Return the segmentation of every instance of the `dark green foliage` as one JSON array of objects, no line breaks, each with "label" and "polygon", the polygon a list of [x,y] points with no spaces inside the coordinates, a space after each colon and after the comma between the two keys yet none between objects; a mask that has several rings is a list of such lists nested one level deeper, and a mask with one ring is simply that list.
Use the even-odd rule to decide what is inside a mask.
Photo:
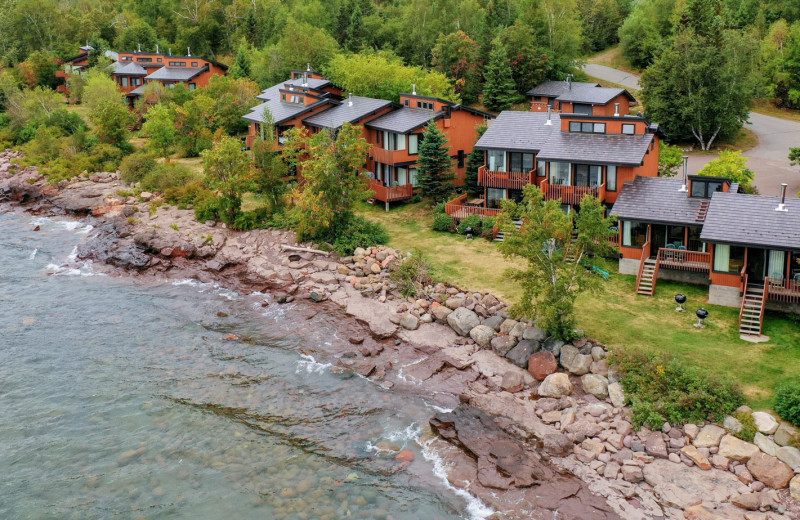
[{"label": "dark green foliage", "polygon": [[342,218],[336,220],[334,224],[311,238],[316,242],[332,243],[334,252],[342,256],[351,255],[357,247],[371,247],[377,245],[385,244],[389,238],[388,234],[384,227],[379,223],[368,220],[360,216],[349,213]]},{"label": "dark green foliage", "polygon": [[796,377],[779,385],[776,391],[774,406],[775,410],[784,420],[788,421],[797,426],[800,426],[800,378]]},{"label": "dark green foliage", "polygon": [[199,194],[194,201],[194,207],[195,217],[198,222],[215,221],[219,220],[221,213],[220,201],[212,192],[208,191]]},{"label": "dark green foliage", "polygon": [[434,215],[445,214],[446,212],[446,204],[442,202],[435,205],[433,209],[433,213]]},{"label": "dark green foliage", "polygon": [[449,154],[450,148],[444,135],[437,127],[435,121],[431,120],[428,126],[422,143],[419,148],[419,160],[420,168],[419,185],[424,195],[438,202],[444,201],[453,189],[453,180],[455,176],[452,167],[452,161]]},{"label": "dark green foliage", "polygon": [[467,227],[472,228],[472,235],[479,235],[481,231],[482,224],[482,220],[480,215],[470,215],[460,221],[458,225],[457,230],[459,234],[465,234]]},{"label": "dark green foliage", "polygon": [[692,422],[697,423],[707,421],[719,422],[744,402],[744,396],[736,384],[711,373],[666,354],[659,355],[636,352],[618,351],[612,357],[612,363],[618,365],[621,373],[621,382],[632,411],[632,423],[636,429],[643,425],[658,429],[665,422],[676,425]]},{"label": "dark green foliage", "polygon": [[408,257],[403,260],[391,274],[391,279],[396,282],[404,297],[413,297],[417,295],[424,286],[435,283],[435,276],[433,268],[428,262],[421,250],[415,249]]},{"label": "dark green foliage", "polygon": [[447,232],[451,231],[455,228],[455,224],[454,219],[450,216],[444,213],[440,213],[435,215],[432,225],[432,230],[442,232]]},{"label": "dark green foliage", "polygon": [[145,175],[152,171],[157,165],[155,158],[150,154],[141,152],[132,154],[124,158],[120,165],[120,172],[122,180],[128,183],[132,183],[139,182],[143,179]]},{"label": "dark green foliage", "polygon": [[164,193],[165,200],[169,203],[175,205],[181,209],[187,209],[189,205],[193,205],[198,198],[205,198],[210,194],[212,197],[214,193],[207,189],[201,181],[195,181],[187,184],[166,189]]},{"label": "dark green foliage", "polygon": [[488,217],[484,217],[481,223],[481,236],[489,240],[493,240],[495,236],[494,233],[494,228],[497,222],[497,218],[489,216]]},{"label": "dark green foliage", "polygon": [[144,175],[140,183],[140,188],[145,191],[158,192],[164,192],[169,189],[184,186],[189,183],[197,180],[200,176],[184,165],[173,163],[161,163]]},{"label": "dark green foliage", "polygon": [[506,47],[497,39],[493,45],[493,49],[484,73],[485,80],[483,98],[483,104],[490,110],[497,112],[507,109],[512,105],[520,100],[513,78]]},{"label": "dark green foliage", "polygon": [[736,436],[741,439],[748,442],[753,442],[755,433],[759,431],[751,412],[736,412],[732,415],[742,424],[742,429]]},{"label": "dark green foliage", "polygon": [[[482,189],[479,185],[479,176],[478,172],[479,168],[485,164],[485,152],[474,147],[468,157],[464,183],[466,189],[470,194],[474,195],[482,192]],[[488,127],[486,124],[482,124],[476,129],[478,133],[478,140],[483,135]]]}]

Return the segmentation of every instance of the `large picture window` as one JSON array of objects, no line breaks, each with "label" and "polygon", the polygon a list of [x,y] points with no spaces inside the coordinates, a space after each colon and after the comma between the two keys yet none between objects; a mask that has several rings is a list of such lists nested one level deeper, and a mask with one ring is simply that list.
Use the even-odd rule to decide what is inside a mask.
[{"label": "large picture window", "polygon": [[715,272],[736,273],[740,273],[744,265],[745,247],[732,246],[725,244],[717,244],[714,248],[714,255],[713,268]]},{"label": "large picture window", "polygon": [[622,221],[623,233],[623,240],[622,245],[628,247],[642,247],[648,241],[648,224],[637,221]]},{"label": "large picture window", "polygon": [[488,153],[489,166],[489,170],[494,171],[506,172],[505,156],[505,152],[496,150],[489,150]]},{"label": "large picture window", "polygon": [[412,134],[408,136],[408,154],[418,154],[419,134]]},{"label": "large picture window", "polygon": [[570,170],[571,166],[569,163],[555,162],[550,162],[550,184],[557,185],[570,185]]},{"label": "large picture window", "polygon": [[606,187],[607,191],[617,191],[617,166],[613,165],[608,165],[606,175]]},{"label": "large picture window", "polygon": [[510,171],[517,172],[528,172],[534,169],[534,154],[528,153],[510,153]]}]

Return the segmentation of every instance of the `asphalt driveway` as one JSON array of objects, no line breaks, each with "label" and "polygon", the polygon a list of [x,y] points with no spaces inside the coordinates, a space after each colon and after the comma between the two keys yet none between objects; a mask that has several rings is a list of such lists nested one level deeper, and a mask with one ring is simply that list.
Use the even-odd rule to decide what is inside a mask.
[{"label": "asphalt driveway", "polygon": [[[788,183],[787,196],[797,197],[800,186],[800,167],[791,165],[788,159],[789,147],[800,147],[800,123],[751,112],[748,127],[758,136],[759,144],[743,154],[748,157],[748,167],[755,172],[755,185],[763,195],[778,195],[782,181]],[[591,76],[622,85],[628,88],[639,89],[639,76],[620,70],[601,65],[588,63],[583,68]],[[690,173],[695,173],[716,156],[712,155],[690,155],[689,164]]]}]

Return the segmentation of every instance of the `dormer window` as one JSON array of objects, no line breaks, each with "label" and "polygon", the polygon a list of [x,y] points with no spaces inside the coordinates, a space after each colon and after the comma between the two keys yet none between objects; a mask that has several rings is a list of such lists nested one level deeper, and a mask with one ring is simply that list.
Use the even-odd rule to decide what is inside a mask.
[{"label": "dormer window", "polygon": [[432,102],[421,101],[417,101],[417,107],[420,108],[429,110],[433,110],[434,106]]},{"label": "dormer window", "polygon": [[301,96],[296,95],[292,95],[290,99],[290,102],[293,103],[303,103],[303,97]]},{"label": "dormer window", "polygon": [[634,135],[635,133],[635,125],[633,124],[622,124],[622,134],[629,135]]},{"label": "dormer window", "polygon": [[710,198],[714,192],[719,192],[723,191],[723,181],[719,181],[693,180],[691,181],[691,197],[696,198]]},{"label": "dormer window", "polygon": [[578,121],[570,121],[569,126],[569,131],[577,133],[605,133],[606,129],[605,123],[582,122]]}]

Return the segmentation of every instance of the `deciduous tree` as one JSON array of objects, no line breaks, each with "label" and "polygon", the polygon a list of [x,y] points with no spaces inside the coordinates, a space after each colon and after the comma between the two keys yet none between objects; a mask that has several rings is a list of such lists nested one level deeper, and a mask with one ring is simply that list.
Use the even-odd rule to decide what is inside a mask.
[{"label": "deciduous tree", "polygon": [[[584,263],[590,253],[597,255],[611,254],[615,250],[608,240],[616,232],[611,229],[612,220],[604,217],[604,207],[596,198],[586,195],[582,201],[580,211],[564,213],[558,200],[545,201],[541,191],[537,186],[530,184],[523,189],[523,201],[519,204],[509,200],[504,203],[505,213],[500,217],[501,226],[506,233],[504,242],[498,247],[506,257],[521,259],[525,264],[525,268],[509,270],[509,275],[522,287],[522,298],[511,308],[512,314],[535,321],[557,338],[568,340],[576,336],[574,309],[575,300],[581,292],[600,289],[603,279]],[[511,221],[510,213],[522,218],[526,224],[518,231]]]},{"label": "deciduous tree", "polygon": [[202,152],[206,184],[213,190],[217,191],[223,204],[223,211],[228,222],[233,222],[241,210],[242,195],[254,187],[254,177],[251,160],[247,153],[243,151],[239,140],[232,137],[225,136],[218,132],[214,140],[213,147]]},{"label": "deciduous tree", "polygon": [[678,146],[672,145],[662,142],[659,149],[659,162],[658,175],[661,177],[672,177],[676,175],[682,163],[682,151]]},{"label": "deciduous tree", "polygon": [[167,106],[163,104],[159,104],[150,109],[147,113],[147,119],[142,128],[142,133],[150,138],[146,144],[147,148],[156,152],[168,162],[171,153],[175,145],[177,138],[177,131],[175,127],[174,114],[172,110]]},{"label": "deciduous tree", "polygon": [[756,193],[756,188],[751,184],[754,179],[754,172],[747,168],[747,158],[742,156],[742,151],[723,150],[718,158],[711,161],[704,166],[697,174],[701,175],[726,178],[734,183],[738,183],[743,190],[748,193]]}]

